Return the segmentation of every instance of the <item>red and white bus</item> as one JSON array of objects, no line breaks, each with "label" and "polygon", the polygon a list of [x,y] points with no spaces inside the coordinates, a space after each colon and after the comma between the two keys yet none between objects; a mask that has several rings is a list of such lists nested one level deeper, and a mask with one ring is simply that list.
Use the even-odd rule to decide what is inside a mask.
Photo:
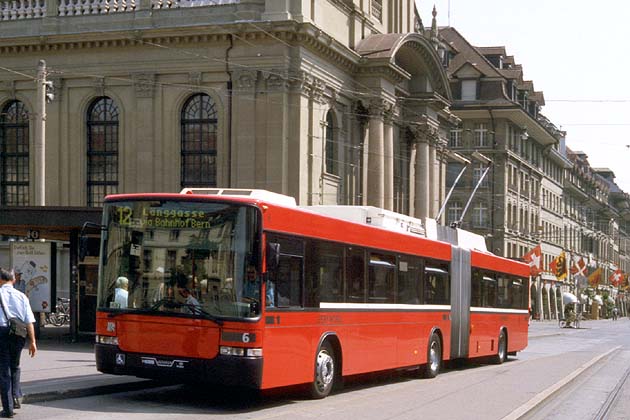
[{"label": "red and white bus", "polygon": [[[298,207],[292,198],[258,190],[208,190],[186,190],[181,194],[135,194],[110,196],[105,199],[100,260],[95,354],[99,372],[183,381],[198,381],[263,389],[308,383],[313,397],[322,398],[329,394],[333,386],[347,376],[384,370],[419,367],[422,375],[434,378],[445,360],[489,356],[499,363],[527,347],[529,268],[526,264],[444,241],[427,238],[426,227],[414,219],[368,207]],[[383,213],[381,226],[374,226]]]}]

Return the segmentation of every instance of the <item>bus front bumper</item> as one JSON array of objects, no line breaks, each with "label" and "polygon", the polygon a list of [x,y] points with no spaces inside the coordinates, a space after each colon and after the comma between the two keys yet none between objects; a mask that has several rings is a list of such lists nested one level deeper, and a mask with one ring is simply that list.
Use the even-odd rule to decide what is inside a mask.
[{"label": "bus front bumper", "polygon": [[137,376],[142,378],[161,379],[175,383],[198,382],[229,386],[240,386],[249,388],[260,389],[262,382],[262,374],[263,358],[241,357],[219,355],[212,359],[201,359],[137,353],[122,352],[118,346],[113,345],[95,344],[95,353],[97,370],[108,374]]}]

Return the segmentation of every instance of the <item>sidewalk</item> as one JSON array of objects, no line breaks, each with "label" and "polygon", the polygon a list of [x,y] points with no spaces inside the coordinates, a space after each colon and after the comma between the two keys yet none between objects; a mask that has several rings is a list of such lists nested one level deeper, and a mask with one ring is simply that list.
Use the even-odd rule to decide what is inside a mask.
[{"label": "sidewalk", "polygon": [[134,390],[160,385],[156,381],[127,376],[120,376],[103,374],[97,371],[93,348],[94,337],[82,337],[79,341],[72,342],[68,327],[47,326],[41,329],[40,338],[38,342],[38,352],[34,358],[29,357],[27,348],[24,349],[21,359],[21,380],[25,403],[29,403],[52,400]]},{"label": "sidewalk", "polygon": [[[22,386],[25,403],[30,403],[60,399],[127,391],[159,386],[164,384],[157,381],[127,376],[121,376],[102,374],[97,371],[93,350],[93,337],[85,337],[76,342],[72,341],[67,327],[58,327],[46,326],[41,331],[37,355],[33,358],[29,358],[27,348],[23,352],[21,361],[22,371]],[[559,327],[556,319],[543,321],[532,321],[529,330],[529,339],[546,336],[562,334],[564,330]],[[581,328],[592,328],[594,323],[605,321],[582,321]]]}]

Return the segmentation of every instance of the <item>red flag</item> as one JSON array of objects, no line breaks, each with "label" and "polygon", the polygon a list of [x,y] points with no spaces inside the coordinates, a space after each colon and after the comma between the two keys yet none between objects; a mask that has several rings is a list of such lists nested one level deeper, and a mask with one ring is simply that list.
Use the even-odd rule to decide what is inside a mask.
[{"label": "red flag", "polygon": [[563,280],[567,277],[566,262],[566,256],[563,250],[558,257],[553,260],[549,265],[550,270],[553,275],[555,275],[558,280]]},{"label": "red flag", "polygon": [[527,263],[530,267],[530,275],[534,277],[538,275],[542,272],[542,254],[541,245],[537,245],[536,247],[531,250],[522,257],[525,263]]},{"label": "red flag", "polygon": [[618,287],[622,282],[624,278],[624,273],[619,269],[618,269],[612,273],[609,277],[609,281],[611,285]]},{"label": "red flag", "polygon": [[587,266],[582,256],[572,265],[571,270],[572,275],[577,275],[586,276],[586,270]]}]

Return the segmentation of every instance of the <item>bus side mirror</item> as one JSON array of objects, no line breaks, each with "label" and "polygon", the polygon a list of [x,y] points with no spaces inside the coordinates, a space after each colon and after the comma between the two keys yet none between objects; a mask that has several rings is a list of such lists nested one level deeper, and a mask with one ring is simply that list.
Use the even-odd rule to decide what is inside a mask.
[{"label": "bus side mirror", "polygon": [[279,264],[280,256],[280,243],[269,242],[267,244],[266,263],[266,267],[267,271],[272,271],[276,270]]}]

